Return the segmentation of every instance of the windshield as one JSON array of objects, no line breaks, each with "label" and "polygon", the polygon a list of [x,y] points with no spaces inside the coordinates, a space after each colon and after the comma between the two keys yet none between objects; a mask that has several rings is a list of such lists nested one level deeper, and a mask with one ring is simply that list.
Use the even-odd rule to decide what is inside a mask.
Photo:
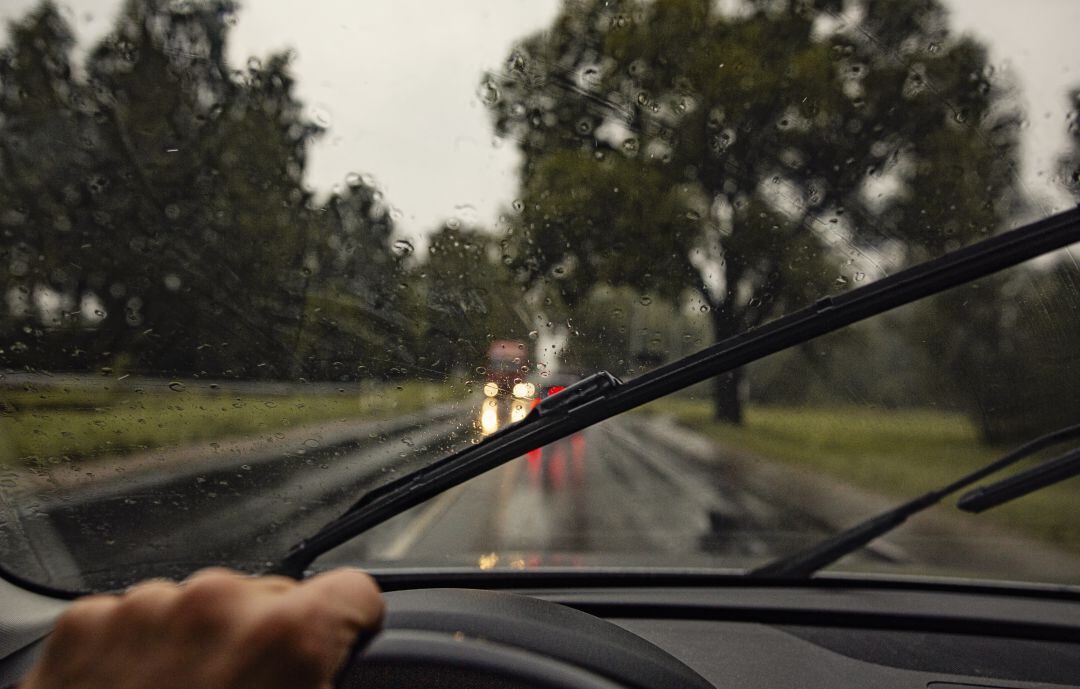
[{"label": "windshield", "polygon": [[[180,576],[214,563],[257,572],[369,490],[505,428],[594,370],[631,378],[791,311],[1076,204],[1080,194],[1080,77],[1071,28],[1080,24],[1080,5],[1041,0],[1018,21],[1015,3],[956,0],[538,2],[352,3],[102,0],[54,4],[17,0],[0,9],[8,28],[0,43],[0,565],[29,582],[66,589],[113,589],[148,576]],[[536,450],[425,503],[329,553],[316,564],[518,570],[554,567],[752,568],[788,554],[901,500],[942,485],[1037,435],[1077,421],[1080,407],[1080,269],[1073,247],[784,351]],[[942,505],[835,566],[851,571],[1080,584],[1080,529],[1073,518],[1080,487],[1074,479],[976,517]]]}]

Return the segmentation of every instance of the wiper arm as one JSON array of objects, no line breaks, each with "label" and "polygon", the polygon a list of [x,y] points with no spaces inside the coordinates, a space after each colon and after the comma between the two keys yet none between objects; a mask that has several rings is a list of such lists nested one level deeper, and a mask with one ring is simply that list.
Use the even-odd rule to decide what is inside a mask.
[{"label": "wiper arm", "polygon": [[987,486],[974,489],[961,496],[957,503],[958,508],[968,512],[978,513],[1024,496],[1042,488],[1050,486],[1080,474],[1080,447],[1030,469]]},{"label": "wiper arm", "polygon": [[478,444],[464,448],[398,479],[366,493],[340,516],[327,524],[312,536],[295,545],[285,558],[267,572],[298,578],[316,557],[399,513],[531,450],[563,437],[589,424],[577,421],[581,411],[597,406],[622,382],[605,370],[590,376],[541,401],[524,419],[489,436]]},{"label": "wiper arm", "polygon": [[[1075,438],[1080,438],[1080,423],[1040,436],[985,466],[958,479],[941,488],[927,493],[864,521],[804,551],[765,565],[750,572],[751,576],[781,579],[802,579],[833,563],[899,526],[912,516],[938,503],[947,496],[1042,450]],[[961,502],[970,497],[970,503],[985,509],[1042,486],[1021,482],[1009,483],[1017,479],[1026,478],[1059,460],[1052,461],[984,489],[991,492],[984,508],[979,500],[983,495],[980,489],[964,495]],[[1080,473],[1080,450],[1075,450],[1060,459],[1071,459],[1075,465],[1073,473]],[[1009,490],[1024,490],[1028,489],[1010,496]],[[1069,477],[1056,478],[1056,472],[1050,482]],[[1039,474],[1038,479],[1046,478],[1043,474]]]},{"label": "wiper arm", "polygon": [[1080,208],[1076,208],[977,243],[834,297],[823,298],[813,305],[721,341],[694,354],[655,369],[624,384],[605,372],[596,374],[547,399],[520,422],[363,496],[356,504],[308,538],[298,542],[271,572],[299,578],[316,557],[408,508],[536,448],[568,436],[584,428],[691,385],[900,306],[986,276],[1044,254],[1080,241]]}]

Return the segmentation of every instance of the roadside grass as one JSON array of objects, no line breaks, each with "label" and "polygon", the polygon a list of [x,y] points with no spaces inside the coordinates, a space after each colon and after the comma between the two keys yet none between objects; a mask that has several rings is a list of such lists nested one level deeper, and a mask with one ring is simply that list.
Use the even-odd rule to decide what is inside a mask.
[{"label": "roadside grass", "polygon": [[359,393],[355,390],[333,393],[241,394],[203,389],[95,389],[49,388],[32,391],[0,387],[0,464],[39,464],[65,458],[78,459],[209,440],[280,433],[305,424],[338,420],[371,419],[411,413],[455,396],[450,387],[431,383],[409,382],[372,388]]},{"label": "roadside grass", "polygon": [[[883,494],[903,499],[940,487],[1012,448],[983,445],[974,426],[961,414],[925,409],[892,410],[839,407],[747,407],[742,427],[715,421],[710,400],[669,397],[652,403],[643,409],[647,413],[671,415],[675,421],[716,441],[719,445],[742,450],[769,460],[796,465]],[[1080,504],[1080,479],[1072,479],[989,511],[981,517],[1080,553],[1080,523],[1074,516]],[[951,509],[956,497],[945,501]]]}]

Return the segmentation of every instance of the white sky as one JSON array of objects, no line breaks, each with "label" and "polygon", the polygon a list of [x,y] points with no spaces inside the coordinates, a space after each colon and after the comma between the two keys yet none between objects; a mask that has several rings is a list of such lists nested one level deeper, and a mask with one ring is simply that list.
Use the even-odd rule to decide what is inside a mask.
[{"label": "white sky", "polygon": [[[399,215],[399,226],[405,234],[419,237],[450,216],[492,225],[501,208],[508,206],[515,193],[517,156],[511,143],[495,144],[487,114],[475,95],[483,71],[499,67],[513,40],[548,25],[558,10],[557,0],[246,0],[231,38],[231,61],[241,66],[249,56],[264,56],[275,50],[293,49],[299,96],[315,116],[329,122],[329,133],[314,147],[309,167],[309,184],[326,191],[351,172],[372,174]],[[1023,178],[1028,191],[1043,199],[1045,212],[1065,208],[1066,202],[1047,180],[1065,143],[1066,91],[1080,84],[1080,56],[1076,52],[1075,33],[1080,24],[1080,0],[1032,0],[1021,5],[1012,0],[944,0],[953,10],[953,29],[974,34],[990,46],[993,64],[1017,78],[1030,125],[1024,132]],[[85,48],[110,29],[121,0],[61,0],[78,34],[80,47]],[[37,0],[0,0],[0,19],[15,19],[37,4]]]}]

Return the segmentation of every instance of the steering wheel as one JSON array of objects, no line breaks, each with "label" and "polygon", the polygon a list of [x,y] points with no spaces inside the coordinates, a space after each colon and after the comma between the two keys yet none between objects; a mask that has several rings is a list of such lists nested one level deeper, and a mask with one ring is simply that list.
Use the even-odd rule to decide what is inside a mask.
[{"label": "steering wheel", "polygon": [[502,592],[459,589],[423,589],[386,593],[387,610],[384,628],[365,645],[360,644],[337,679],[336,689],[398,689],[403,686],[425,686],[443,689],[636,689],[715,689],[712,684],[669,654],[623,628],[583,612],[543,600]]}]

